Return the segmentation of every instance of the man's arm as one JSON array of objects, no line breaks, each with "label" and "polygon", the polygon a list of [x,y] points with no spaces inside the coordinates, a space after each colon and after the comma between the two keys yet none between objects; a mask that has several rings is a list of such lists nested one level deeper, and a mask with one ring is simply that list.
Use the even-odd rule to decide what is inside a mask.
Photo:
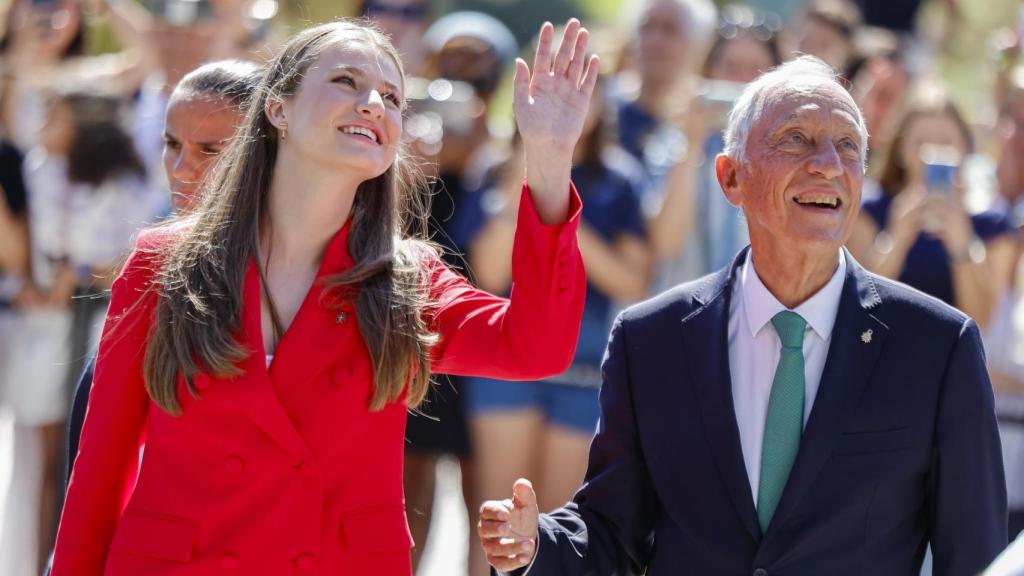
[{"label": "man's arm", "polygon": [[[569,504],[549,514],[540,515],[536,552],[526,573],[530,576],[582,576],[586,574],[640,575],[646,567],[653,544],[654,529],[660,506],[650,481],[638,437],[632,387],[629,380],[627,340],[621,314],[613,327],[603,367],[603,385],[601,393],[601,417],[598,431],[591,445],[588,470],[584,484]],[[501,523],[490,521],[489,506],[502,503],[484,503],[479,531],[485,552],[492,554],[502,549],[495,547],[488,549],[488,535],[495,539]],[[518,509],[506,500],[508,516],[513,520],[504,533],[522,534],[525,526],[536,526],[537,518],[535,508],[531,518],[520,520]],[[514,566],[498,561],[506,571]],[[494,529],[494,535],[485,531]]]},{"label": "man's arm", "polygon": [[958,340],[951,353],[939,399],[939,410],[936,422],[936,442],[929,482],[930,535],[934,557],[934,576],[977,574],[995,558],[1007,544],[1007,497],[992,389],[986,370],[983,349],[978,329],[973,320],[967,320],[962,326]]}]

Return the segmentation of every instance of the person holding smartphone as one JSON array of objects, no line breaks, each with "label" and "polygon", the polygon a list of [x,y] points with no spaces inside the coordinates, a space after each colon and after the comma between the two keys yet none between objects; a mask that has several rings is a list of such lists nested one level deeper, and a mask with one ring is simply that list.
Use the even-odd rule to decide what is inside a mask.
[{"label": "person holding smartphone", "polygon": [[[53,87],[64,88],[71,86],[96,86],[111,94],[125,97],[135,94],[141,87],[146,77],[158,67],[159,59],[150,35],[152,17],[135,2],[50,0],[14,3],[8,24],[9,45],[5,47],[7,93],[0,109],[0,118],[9,137],[20,150],[27,150],[38,144],[39,133],[47,117],[46,95]],[[89,15],[102,16],[122,50],[115,53],[95,55],[86,53],[86,19]]]},{"label": "person holding smartphone", "polygon": [[970,215],[964,205],[965,190],[961,170],[951,170],[951,162],[929,162],[929,146],[951,148],[961,159],[973,151],[972,134],[956,106],[941,87],[923,84],[911,94],[884,162],[879,182],[883,194],[865,201],[848,244],[851,253],[868,268],[881,275],[896,279],[955,306],[974,318],[982,328],[986,326],[997,303],[1009,284],[1015,249],[1008,220],[1002,214],[993,211]]},{"label": "person holding smartphone", "polygon": [[687,147],[651,193],[660,196],[660,208],[649,219],[650,240],[658,264],[652,289],[654,293],[721,268],[729,263],[738,250],[749,242],[740,209],[730,205],[722,193],[714,172],[714,159],[724,148],[723,130],[729,112],[745,85],[766,71],[783,63],[776,30],[755,22],[764,21],[765,15],[750,6],[734,4],[722,9],[722,18],[702,68],[700,90],[687,106],[684,114],[676,114],[676,125],[686,138]]}]

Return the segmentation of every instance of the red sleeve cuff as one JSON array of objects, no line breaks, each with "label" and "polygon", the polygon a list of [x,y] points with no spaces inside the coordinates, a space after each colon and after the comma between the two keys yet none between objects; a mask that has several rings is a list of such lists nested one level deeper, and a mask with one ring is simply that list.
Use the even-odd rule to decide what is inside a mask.
[{"label": "red sleeve cuff", "polygon": [[524,177],[523,181],[518,219],[521,224],[525,223],[532,229],[556,236],[570,234],[575,238],[582,212],[582,202],[574,183],[570,181],[568,217],[563,222],[550,225],[544,224],[540,219],[529,188]]}]

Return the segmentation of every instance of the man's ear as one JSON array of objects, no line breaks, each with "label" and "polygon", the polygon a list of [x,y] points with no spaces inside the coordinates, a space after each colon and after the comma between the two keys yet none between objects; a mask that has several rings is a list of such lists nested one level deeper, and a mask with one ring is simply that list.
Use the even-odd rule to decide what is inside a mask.
[{"label": "man's ear", "polygon": [[264,111],[269,122],[280,131],[287,129],[288,122],[284,104],[280,99],[274,98],[267,98]]},{"label": "man's ear", "polygon": [[719,183],[728,202],[732,205],[738,208],[742,207],[742,193],[739,184],[739,176],[740,166],[735,160],[723,154],[719,154],[715,160],[716,175]]}]

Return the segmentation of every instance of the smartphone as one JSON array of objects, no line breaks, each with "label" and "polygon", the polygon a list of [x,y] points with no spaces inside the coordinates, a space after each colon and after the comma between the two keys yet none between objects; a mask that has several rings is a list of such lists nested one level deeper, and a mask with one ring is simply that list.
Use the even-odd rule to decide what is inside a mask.
[{"label": "smartphone", "polygon": [[952,196],[957,182],[962,159],[958,149],[949,146],[925,145],[921,148],[920,156],[924,167],[924,179],[926,188],[929,194],[948,197]]},{"label": "smartphone", "polygon": [[213,8],[210,0],[148,0],[147,5],[150,12],[172,25],[181,26],[186,26],[210,19],[213,15]]}]

